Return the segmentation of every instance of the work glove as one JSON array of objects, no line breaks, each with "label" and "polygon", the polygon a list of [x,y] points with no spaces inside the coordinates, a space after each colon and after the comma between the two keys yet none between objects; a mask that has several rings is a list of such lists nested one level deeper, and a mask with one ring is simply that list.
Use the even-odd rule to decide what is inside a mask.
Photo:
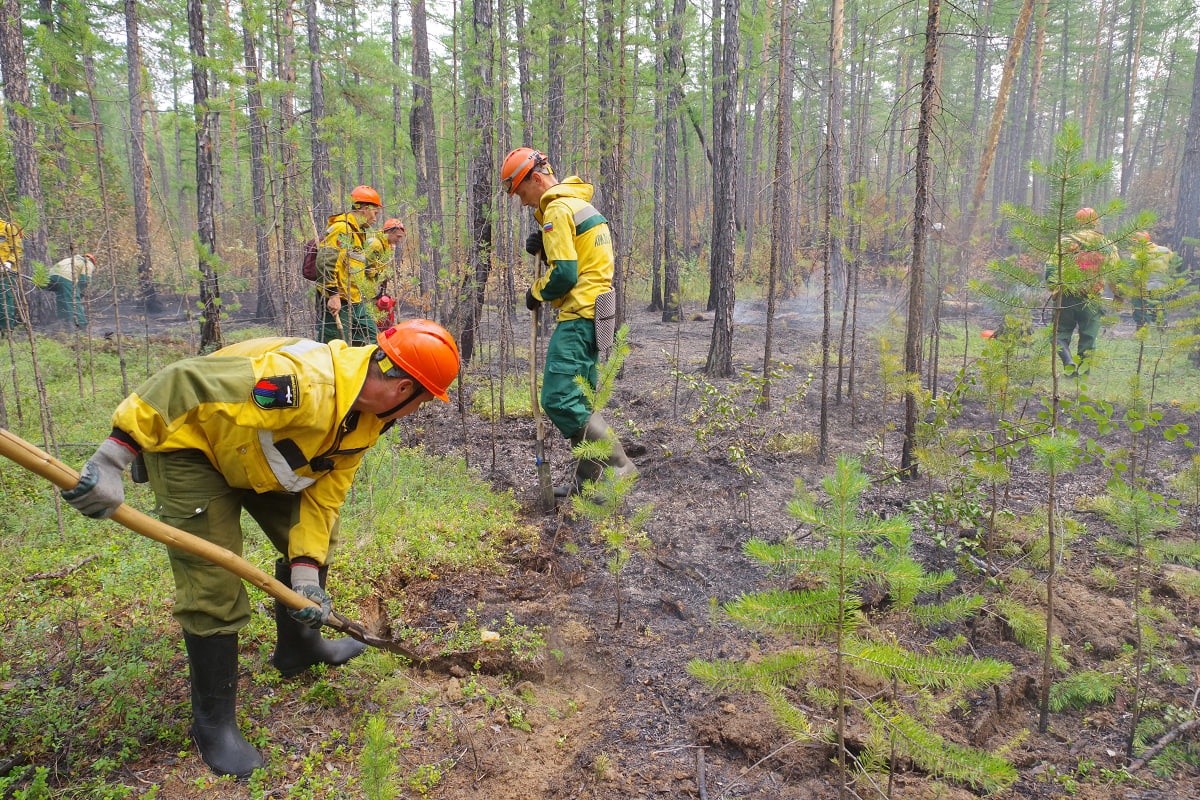
[{"label": "work glove", "polygon": [[531,288],[526,291],[525,304],[528,310],[533,311],[537,310],[540,307],[541,301],[536,298],[533,293]]},{"label": "work glove", "polygon": [[541,256],[544,252],[543,241],[543,234],[542,230],[538,229],[528,235],[525,242],[525,249],[527,253],[537,256]]},{"label": "work glove", "polygon": [[306,561],[296,561],[291,564],[290,580],[292,589],[305,598],[317,604],[317,606],[309,606],[299,609],[288,609],[288,613],[293,619],[310,628],[319,629],[328,619],[332,611],[331,599],[319,583],[319,571],[317,566]]},{"label": "work glove", "polygon": [[100,519],[110,517],[124,501],[122,473],[133,462],[137,455],[133,450],[110,437],[102,443],[83,468],[78,483],[74,488],[62,491],[61,496],[69,504],[88,517]]},{"label": "work glove", "polygon": [[[9,271],[15,271],[15,264],[11,261],[4,261],[3,266],[4,270]],[[539,235],[539,248],[540,246],[540,233]]]}]

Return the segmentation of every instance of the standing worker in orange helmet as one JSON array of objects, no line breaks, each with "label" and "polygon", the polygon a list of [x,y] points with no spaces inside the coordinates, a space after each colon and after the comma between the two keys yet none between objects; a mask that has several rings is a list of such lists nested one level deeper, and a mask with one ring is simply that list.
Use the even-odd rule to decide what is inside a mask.
[{"label": "standing worker in orange helmet", "polygon": [[322,343],[342,339],[356,346],[372,343],[379,330],[365,301],[367,230],[376,220],[382,208],[381,196],[372,188],[361,184],[351,191],[351,211],[331,216],[317,253],[317,264],[322,284],[318,288],[319,303],[318,338]]},{"label": "standing worker in orange helmet", "polygon": [[[1111,282],[1120,266],[1120,260],[1115,247],[1099,229],[1099,216],[1093,208],[1085,207],[1076,212],[1074,218],[1077,227],[1063,238],[1061,245],[1061,272],[1059,259],[1056,255],[1047,262],[1046,279],[1051,285],[1057,327],[1056,350],[1068,374],[1074,376],[1086,369],[1085,360],[1093,350],[1101,328],[1100,322],[1105,284]],[[1075,329],[1079,331],[1077,349],[1078,361],[1072,358],[1070,346]]]},{"label": "standing worker in orange helmet", "polygon": [[399,219],[389,218],[383,225],[381,230],[371,237],[367,245],[367,263],[366,267],[367,289],[365,295],[371,298],[377,312],[379,323],[386,326],[394,317],[395,300],[387,292],[387,283],[390,278],[389,270],[393,263],[395,250],[406,236],[405,226]]},{"label": "standing worker in orange helmet", "polygon": [[607,350],[612,341],[597,342],[596,299],[612,290],[614,259],[611,233],[607,221],[591,203],[594,188],[574,175],[559,183],[544,153],[528,147],[518,148],[508,153],[501,167],[501,183],[510,196],[518,196],[523,206],[532,208],[539,228],[526,238],[526,251],[541,258],[550,269],[526,291],[526,306],[532,311],[546,301],[558,310],[558,320],[547,350],[540,404],[559,431],[575,445],[588,441],[608,440],[612,453],[605,459],[578,459],[573,478],[569,485],[554,488],[558,497],[579,491],[584,481],[599,480],[608,466],[619,476],[636,474],[637,468],[626,455],[620,441],[599,412],[593,413],[575,377],[596,385],[600,350]]},{"label": "standing worker in orange helmet", "polygon": [[[338,542],[340,510],[365,453],[394,422],[436,397],[444,402],[459,370],[459,352],[451,334],[430,320],[410,320],[380,333],[368,347],[291,338],[255,339],[226,347],[210,355],[179,360],[155,374],[118,405],[113,415],[111,433],[83,468],[77,486],[62,493],[65,501],[92,518],[108,518],[124,500],[123,471],[141,460],[163,521],[240,555],[243,549],[242,510],[248,511],[278,551],[275,577],[317,605],[295,610],[276,604],[277,645],[271,661],[285,676],[298,674],[317,664],[340,665],[360,654],[366,646],[351,638],[326,640],[319,631],[333,609],[326,587],[327,566]],[[193,554],[168,548],[177,590],[173,613],[183,630],[191,674],[192,733],[204,762],[217,774],[244,778],[265,765],[261,756],[240,732],[236,717],[239,649],[237,632],[251,620],[251,605],[240,577]]]}]

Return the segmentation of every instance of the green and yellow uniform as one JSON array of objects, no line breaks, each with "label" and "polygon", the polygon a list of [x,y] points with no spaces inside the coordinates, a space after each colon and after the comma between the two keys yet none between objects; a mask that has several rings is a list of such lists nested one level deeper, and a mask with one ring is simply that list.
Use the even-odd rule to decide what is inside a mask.
[{"label": "green and yellow uniform", "polygon": [[[1110,280],[1120,265],[1120,259],[1116,249],[1101,232],[1093,229],[1082,229],[1067,236],[1062,240],[1063,263],[1062,285],[1055,285],[1055,312],[1057,320],[1056,350],[1065,365],[1072,365],[1070,346],[1073,334],[1078,329],[1077,355],[1080,360],[1086,358],[1094,348],[1101,328],[1102,294],[1106,280]],[[1053,259],[1047,263],[1046,274],[1047,280],[1057,282],[1059,278],[1057,261]]]},{"label": "green and yellow uniform", "polygon": [[587,424],[591,411],[583,392],[575,382],[575,376],[583,376],[592,386],[596,385],[599,358],[593,322],[596,296],[611,290],[614,268],[614,257],[611,234],[607,221],[590,203],[595,190],[576,176],[571,176],[545,191],[534,214],[542,229],[542,244],[550,268],[531,288],[532,295],[539,301],[548,302],[558,310],[558,322],[548,346],[541,396],[542,408],[565,438],[577,433]]},{"label": "green and yellow uniform", "polygon": [[16,297],[16,293],[19,287],[19,265],[23,255],[22,232],[21,227],[0,219],[0,335],[10,331],[18,325],[20,321]]},{"label": "green and yellow uniform", "polygon": [[[330,216],[325,234],[318,251],[318,265],[323,281],[318,293],[320,310],[319,341],[326,342],[344,338],[353,345],[373,344],[379,331],[365,301],[364,288],[366,277],[367,256],[366,252],[367,232],[351,212]],[[335,295],[341,295],[343,305],[337,317],[330,313],[324,302]],[[342,324],[339,330],[339,317]]]},{"label": "green and yellow uniform", "polygon": [[[156,373],[118,406],[112,418],[112,438],[143,454],[161,520],[241,555],[243,544],[240,516],[243,508],[257,521],[277,550],[290,561],[304,556],[325,565],[337,542],[340,510],[365,453],[388,426],[377,417],[351,409],[366,379],[374,347],[352,347],[339,340],[324,344],[304,339],[278,338],[245,341],[205,356],[181,360]],[[241,579],[229,571],[182,551],[169,550],[177,592],[174,614],[185,632],[201,636],[235,632],[250,620],[250,605]]]},{"label": "green and yellow uniform", "polygon": [[49,270],[48,288],[56,294],[56,315],[59,320],[73,321],[78,328],[86,327],[87,319],[82,300],[95,268],[95,262],[83,254],[57,261]]}]

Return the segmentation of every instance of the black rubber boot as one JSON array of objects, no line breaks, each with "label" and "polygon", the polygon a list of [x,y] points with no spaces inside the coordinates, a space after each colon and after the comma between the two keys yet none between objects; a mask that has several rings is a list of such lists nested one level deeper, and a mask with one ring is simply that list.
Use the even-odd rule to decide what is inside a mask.
[{"label": "black rubber boot", "polygon": [[555,496],[561,498],[578,493],[586,481],[596,481],[602,478],[606,469],[611,467],[617,477],[637,474],[637,468],[625,453],[621,443],[600,413],[593,411],[585,426],[570,437],[573,447],[585,441],[592,442],[608,440],[611,445],[610,455],[604,460],[585,459],[577,460],[573,480],[569,485],[555,487]]},{"label": "black rubber boot", "polygon": [[[283,675],[288,677],[296,675],[319,663],[335,666],[343,664],[365,651],[367,645],[349,637],[330,640],[323,637],[320,630],[311,628],[296,621],[287,612],[287,608],[277,601],[275,605],[275,614],[277,630],[277,645],[271,661]],[[275,561],[275,578],[290,587],[290,566],[283,558]],[[319,585],[325,587],[328,567],[320,567],[318,574]]]},{"label": "black rubber boot", "polygon": [[254,770],[264,767],[264,762],[257,750],[246,741],[238,727],[236,717],[238,662],[237,634],[225,634],[203,637],[185,633],[184,637],[189,659],[193,716],[191,732],[205,763],[217,774],[234,776],[240,780],[248,778]]}]

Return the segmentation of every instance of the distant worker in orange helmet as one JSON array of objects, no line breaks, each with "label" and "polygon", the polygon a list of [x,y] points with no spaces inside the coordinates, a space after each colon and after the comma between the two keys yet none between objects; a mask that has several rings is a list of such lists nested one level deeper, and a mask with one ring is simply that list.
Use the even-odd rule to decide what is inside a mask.
[{"label": "distant worker in orange helmet", "polygon": [[1139,231],[1130,236],[1131,251],[1130,266],[1131,285],[1127,288],[1132,289],[1133,321],[1139,330],[1151,323],[1157,324],[1163,309],[1164,290],[1172,283],[1171,264],[1173,253],[1169,248],[1154,242],[1149,232]]},{"label": "distant worker in orange helmet", "polygon": [[[242,510],[250,513],[281,556],[275,563],[275,577],[317,605],[296,611],[276,604],[277,643],[271,661],[283,675],[296,675],[317,664],[340,665],[362,653],[365,646],[352,638],[324,639],[319,631],[333,609],[326,587],[327,567],[338,542],[340,510],[366,452],[395,422],[436,397],[445,402],[460,365],[458,348],[451,334],[435,322],[418,318],[387,329],[368,347],[291,338],[254,339],[169,365],[142,384],[114,410],[111,433],[84,466],[77,486],[63,492],[63,499],[90,518],[108,518],[124,500],[123,472],[137,461],[154,492],[162,521],[238,554],[243,552]],[[239,652],[237,632],[251,620],[251,605],[240,577],[182,550],[167,549],[177,588],[173,614],[182,626],[191,674],[192,734],[203,760],[216,774],[244,778],[265,765],[261,756],[239,731],[236,715]]]},{"label": "distant worker in orange helmet", "polygon": [[350,211],[330,217],[317,254],[317,262],[321,284],[318,288],[319,305],[318,338],[322,343],[342,339],[356,346],[372,343],[379,330],[364,296],[366,280],[368,230],[375,222],[382,208],[381,196],[372,188],[361,184],[350,192],[352,204]]},{"label": "distant worker in orange helmet", "polygon": [[[619,476],[637,474],[637,468],[627,456],[619,440],[600,413],[592,411],[575,378],[580,377],[594,387],[597,383],[599,354],[611,346],[613,330],[602,325],[604,315],[611,323],[614,258],[612,238],[606,218],[590,203],[594,188],[574,175],[559,183],[545,155],[530,147],[520,147],[508,153],[501,167],[501,183],[507,194],[518,197],[523,206],[532,208],[539,228],[526,238],[526,251],[541,258],[550,269],[526,291],[526,305],[531,311],[548,301],[558,312],[558,321],[547,350],[540,404],[559,431],[575,445],[588,441],[609,440],[612,453],[607,459],[578,459],[571,483],[555,488],[555,495],[564,496],[579,491],[584,481],[598,480],[609,467]],[[602,305],[610,309],[605,315],[599,312]]]},{"label": "distant worker in orange helmet", "polygon": [[[1052,290],[1057,328],[1055,345],[1057,353],[1070,376],[1078,375],[1084,368],[1085,361],[1094,349],[1100,330],[1104,286],[1111,282],[1121,265],[1116,248],[1099,229],[1099,216],[1093,208],[1085,207],[1076,212],[1074,218],[1076,226],[1061,242],[1062,270],[1060,275],[1058,256],[1054,256],[1047,262],[1046,277]],[[1077,360],[1071,355],[1071,340],[1078,328]]]},{"label": "distant worker in orange helmet", "polygon": [[381,230],[371,237],[367,245],[366,282],[364,296],[370,297],[376,311],[376,322],[385,326],[394,321],[395,307],[395,300],[388,292],[389,270],[393,266],[395,250],[406,237],[406,230],[403,222],[396,218],[390,218],[384,222]]}]

